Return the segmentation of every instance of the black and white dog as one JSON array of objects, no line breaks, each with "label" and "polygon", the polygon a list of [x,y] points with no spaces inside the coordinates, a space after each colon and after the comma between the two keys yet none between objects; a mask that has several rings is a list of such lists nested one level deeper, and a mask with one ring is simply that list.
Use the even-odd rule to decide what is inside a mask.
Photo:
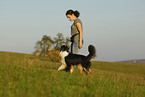
[{"label": "black and white dog", "polygon": [[88,74],[91,72],[90,65],[91,67],[91,63],[90,60],[96,56],[96,51],[94,46],[93,45],[89,45],[88,48],[89,54],[86,56],[77,54],[69,53],[69,49],[66,45],[62,45],[60,51],[61,61],[62,65],[57,69],[60,70],[65,69],[67,67],[71,73],[73,72],[73,68],[74,66],[78,66],[78,67],[80,71],[81,74],[83,70]]}]

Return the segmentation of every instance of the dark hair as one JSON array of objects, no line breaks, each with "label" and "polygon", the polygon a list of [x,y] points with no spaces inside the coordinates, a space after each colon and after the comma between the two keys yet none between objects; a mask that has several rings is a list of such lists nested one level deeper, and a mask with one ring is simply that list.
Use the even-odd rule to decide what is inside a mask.
[{"label": "dark hair", "polygon": [[79,17],[80,13],[76,10],[77,11],[74,11],[70,9],[70,11],[69,9],[66,13],[66,15],[70,14],[71,16],[73,14],[77,17]]}]

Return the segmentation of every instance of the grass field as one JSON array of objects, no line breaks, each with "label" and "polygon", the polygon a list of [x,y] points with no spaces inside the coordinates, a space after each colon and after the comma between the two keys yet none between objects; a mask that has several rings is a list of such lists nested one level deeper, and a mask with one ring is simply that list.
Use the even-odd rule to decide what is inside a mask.
[{"label": "grass field", "polygon": [[145,97],[145,65],[126,64],[124,63],[103,62],[93,61],[92,64],[92,71],[90,75],[86,75],[85,73],[81,74],[79,72],[78,68],[75,68],[73,74],[71,74],[67,72],[61,71],[57,71],[57,68],[62,64],[58,63],[50,62],[46,61],[41,58],[33,56],[34,55],[21,54],[4,52],[0,52],[0,97]]}]

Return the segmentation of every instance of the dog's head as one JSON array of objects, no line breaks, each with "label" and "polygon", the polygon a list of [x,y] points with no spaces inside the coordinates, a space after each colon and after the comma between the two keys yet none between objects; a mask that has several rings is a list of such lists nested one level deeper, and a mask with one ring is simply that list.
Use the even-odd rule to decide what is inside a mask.
[{"label": "dog's head", "polygon": [[62,50],[62,52],[66,51],[69,52],[69,50],[68,46],[64,45],[62,45],[60,49],[60,53]]},{"label": "dog's head", "polygon": [[61,58],[62,58],[66,57],[69,53],[69,49],[68,46],[64,45],[62,45],[60,49],[60,54]]}]

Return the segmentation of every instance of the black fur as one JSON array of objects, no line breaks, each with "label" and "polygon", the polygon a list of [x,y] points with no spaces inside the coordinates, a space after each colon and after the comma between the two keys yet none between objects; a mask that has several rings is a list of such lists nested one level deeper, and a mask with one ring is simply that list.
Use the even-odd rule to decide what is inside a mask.
[{"label": "black fur", "polygon": [[90,66],[91,68],[91,64],[90,60],[94,57],[96,56],[96,51],[94,46],[93,45],[89,45],[88,49],[89,53],[87,56],[82,55],[78,54],[69,53],[69,49],[67,46],[63,45],[62,47],[61,45],[61,50],[59,51],[67,51],[69,54],[65,57],[65,62],[67,66],[67,68],[65,70],[67,71],[71,69],[71,65],[74,65],[72,66],[81,64],[83,68],[87,70],[89,73]]}]

